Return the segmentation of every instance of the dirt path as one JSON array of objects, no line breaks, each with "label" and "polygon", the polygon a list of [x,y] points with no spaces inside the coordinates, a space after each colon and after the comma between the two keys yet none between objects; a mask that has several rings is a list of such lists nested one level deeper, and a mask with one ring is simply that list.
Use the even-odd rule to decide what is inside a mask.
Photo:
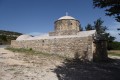
[{"label": "dirt path", "polygon": [[53,71],[55,67],[56,69],[56,66],[61,64],[61,61],[59,60],[56,61],[56,60],[45,57],[41,56],[43,57],[31,55],[30,57],[30,55],[28,56],[24,54],[16,53],[3,49],[5,48],[0,48],[0,80],[58,80],[58,79],[55,73]]},{"label": "dirt path", "polygon": [[4,49],[5,48],[0,48],[0,80],[120,80],[119,73],[120,75],[120,57],[113,56],[109,56],[117,61],[110,63],[90,63],[86,63],[79,61],[63,61],[65,60],[58,57],[43,55],[36,56],[34,55],[29,55],[21,53],[12,52]]}]

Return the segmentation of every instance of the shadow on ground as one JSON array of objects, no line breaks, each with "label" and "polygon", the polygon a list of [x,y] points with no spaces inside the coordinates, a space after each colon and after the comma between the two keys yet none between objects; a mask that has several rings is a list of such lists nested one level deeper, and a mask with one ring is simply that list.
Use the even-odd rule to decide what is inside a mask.
[{"label": "shadow on ground", "polygon": [[112,60],[110,59],[109,61],[105,62],[101,62],[97,63],[93,62],[83,62],[77,59],[78,60],[74,59],[72,60],[66,60],[64,61],[62,66],[57,66],[57,67],[54,71],[56,74],[59,80],[120,80],[120,60]]}]

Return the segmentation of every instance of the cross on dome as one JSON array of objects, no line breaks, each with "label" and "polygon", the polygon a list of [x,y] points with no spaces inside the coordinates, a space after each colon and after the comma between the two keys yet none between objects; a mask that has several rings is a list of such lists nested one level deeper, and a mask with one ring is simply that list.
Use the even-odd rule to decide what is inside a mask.
[{"label": "cross on dome", "polygon": [[75,21],[75,18],[71,16],[68,16],[68,12],[66,12],[66,15],[59,18],[58,20],[67,19],[74,19]]},{"label": "cross on dome", "polygon": [[66,12],[66,16],[68,16],[68,12]]}]

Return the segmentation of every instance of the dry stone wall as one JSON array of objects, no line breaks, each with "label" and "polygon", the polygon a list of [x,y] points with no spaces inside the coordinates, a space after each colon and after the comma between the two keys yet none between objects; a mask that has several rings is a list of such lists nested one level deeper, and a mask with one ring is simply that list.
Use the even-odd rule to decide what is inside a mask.
[{"label": "dry stone wall", "polygon": [[92,51],[93,40],[91,36],[89,37],[78,37],[64,38],[60,38],[48,39],[32,40],[23,40],[19,41],[15,40],[11,41],[11,47],[16,48],[23,48],[28,49],[32,48],[33,50],[52,54],[57,54],[62,56],[71,58],[78,57],[82,59],[92,60],[93,58],[93,49]]},{"label": "dry stone wall", "polygon": [[49,32],[49,36],[54,36],[67,35],[78,35],[76,34],[80,31],[74,30],[68,30],[70,31],[65,30],[63,31],[59,31],[53,32]]},{"label": "dry stone wall", "polygon": [[72,19],[74,20],[71,19],[64,19],[66,20],[62,19],[64,20],[59,20],[55,21],[55,26],[54,24],[55,28],[54,27],[55,30],[53,31],[58,31],[71,30],[75,30],[79,31],[80,25],[79,21],[77,20]]}]

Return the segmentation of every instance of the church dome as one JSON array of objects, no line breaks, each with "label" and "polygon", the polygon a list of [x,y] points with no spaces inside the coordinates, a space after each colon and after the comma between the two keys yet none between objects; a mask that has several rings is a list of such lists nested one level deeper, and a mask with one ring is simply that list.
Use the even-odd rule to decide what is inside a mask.
[{"label": "church dome", "polygon": [[61,17],[57,20],[68,19],[76,19],[74,17],[68,16],[67,15],[62,17]]},{"label": "church dome", "polygon": [[15,40],[25,40],[32,37],[31,35],[21,35]]}]

